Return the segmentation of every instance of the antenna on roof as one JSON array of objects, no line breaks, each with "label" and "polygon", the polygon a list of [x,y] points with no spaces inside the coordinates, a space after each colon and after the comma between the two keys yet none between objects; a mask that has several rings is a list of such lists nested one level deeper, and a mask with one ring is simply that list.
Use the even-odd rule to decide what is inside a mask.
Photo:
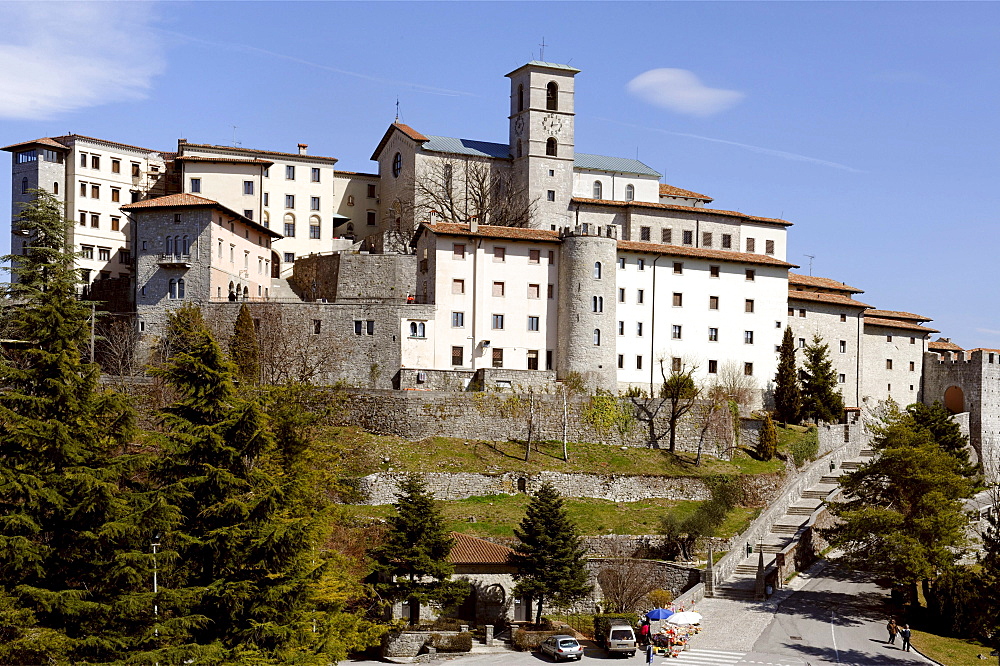
[{"label": "antenna on roof", "polygon": [[546,45],[547,47],[547,45],[544,40],[544,36],[543,35],[542,40],[542,42],[538,45],[540,46],[539,59],[541,62],[545,62],[544,51]]},{"label": "antenna on roof", "polygon": [[810,261],[809,262],[809,275],[812,276],[812,268],[813,260],[815,259],[815,255],[813,255],[805,254],[804,256],[808,257]]},{"label": "antenna on roof", "polygon": [[233,146],[234,148],[240,146],[241,144],[237,139],[237,131],[238,127],[235,125],[230,125],[233,129]]}]

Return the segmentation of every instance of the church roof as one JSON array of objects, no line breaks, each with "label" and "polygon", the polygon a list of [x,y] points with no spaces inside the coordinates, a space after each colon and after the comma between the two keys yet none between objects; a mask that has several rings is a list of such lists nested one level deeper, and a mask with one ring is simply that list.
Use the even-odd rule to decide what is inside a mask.
[{"label": "church roof", "polygon": [[428,141],[428,137],[418,132],[407,125],[398,122],[394,122],[388,128],[377,146],[370,159],[377,160],[385,145],[391,136],[395,131],[399,131],[413,141],[420,143]]},{"label": "church roof", "polygon": [[440,136],[428,136],[422,148],[429,151],[456,154],[461,154],[504,159],[510,159],[510,149],[508,144],[497,143]]},{"label": "church roof", "polygon": [[454,540],[454,544],[446,559],[449,564],[508,564],[509,555],[514,552],[511,548],[472,536],[452,531],[451,535]]},{"label": "church roof", "polygon": [[698,199],[709,203],[714,198],[702,194],[670,185],[661,183],[659,186],[659,195],[663,197],[667,196],[671,197],[690,198]]},{"label": "church roof", "polygon": [[630,174],[651,176],[659,178],[661,174],[638,160],[633,159],[589,154],[576,152],[574,163],[575,168],[596,170]]}]

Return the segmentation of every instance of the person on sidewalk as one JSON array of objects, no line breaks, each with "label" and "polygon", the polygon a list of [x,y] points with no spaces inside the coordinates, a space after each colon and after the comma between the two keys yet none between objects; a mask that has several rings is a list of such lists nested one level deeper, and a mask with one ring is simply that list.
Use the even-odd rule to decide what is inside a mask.
[{"label": "person on sidewalk", "polygon": [[894,645],[895,643],[896,636],[899,631],[899,629],[894,619],[895,618],[891,618],[886,626],[889,636],[888,643]]},{"label": "person on sidewalk", "polygon": [[911,635],[911,631],[908,624],[904,624],[902,629],[899,631],[902,641],[902,649],[905,651],[910,651],[911,647],[910,641]]}]

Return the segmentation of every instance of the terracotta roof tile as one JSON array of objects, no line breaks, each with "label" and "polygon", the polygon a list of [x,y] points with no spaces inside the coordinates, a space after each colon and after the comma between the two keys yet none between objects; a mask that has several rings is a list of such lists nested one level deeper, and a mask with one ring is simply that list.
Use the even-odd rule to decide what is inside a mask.
[{"label": "terracotta roof tile", "polygon": [[80,139],[93,142],[107,146],[106,147],[127,149],[150,153],[161,153],[162,151],[108,140],[84,135],[74,134],[70,134],[56,137],[52,137],[58,142],[63,143],[67,141],[76,140]]},{"label": "terracotta roof tile", "polygon": [[784,267],[798,267],[793,264],[765,255],[672,245],[659,243],[628,241],[618,241],[619,250],[660,254],[670,256],[710,259],[733,262]]},{"label": "terracotta roof tile", "polygon": [[381,177],[377,174],[367,173],[362,172],[344,171],[346,170],[335,169],[334,173],[335,176],[340,175],[347,175],[364,177],[368,177],[377,179]]},{"label": "terracotta roof tile", "polygon": [[936,333],[940,332],[939,330],[922,326],[911,321],[905,321],[872,317],[871,318],[866,311],[864,315],[864,322],[865,326],[878,326],[882,327],[902,329],[927,333]]},{"label": "terracotta roof tile", "polygon": [[689,198],[693,198],[708,202],[713,200],[711,197],[688,190],[665,184],[659,184],[659,196],[663,197],[667,196]]},{"label": "terracotta roof tile", "polygon": [[573,197],[572,203],[599,205],[599,206],[649,208],[671,210],[701,215],[710,214],[738,218],[746,221],[781,226],[793,226],[791,222],[775,218],[768,218],[748,215],[734,211],[692,207],[669,204],[634,201],[615,201]]},{"label": "terracotta roof tile", "polygon": [[950,339],[940,338],[939,339],[928,343],[928,350],[933,351],[963,351],[963,348],[956,344],[951,342]]},{"label": "terracotta roof tile", "polygon": [[181,155],[174,158],[176,161],[195,162],[218,163],[224,163],[268,165],[269,166],[274,164],[273,161],[256,158],[241,159],[235,158],[214,157],[188,156]]},{"label": "terracotta roof tile", "polygon": [[891,311],[875,309],[871,309],[865,313],[866,318],[869,316],[879,318],[914,320],[924,322],[933,320],[931,318],[916,314],[902,311]]},{"label": "terracotta roof tile", "polygon": [[282,235],[230,209],[216,201],[191,194],[174,194],[123,205],[121,209],[125,211],[164,208],[214,208],[220,210],[241,221],[257,231],[264,233],[274,238],[281,238]]},{"label": "terracotta roof tile", "polygon": [[450,223],[439,223],[433,224],[423,223],[417,231],[417,237],[425,229],[439,235],[451,235],[516,240],[548,242],[560,242],[559,234],[555,231],[525,228],[484,225],[479,225],[477,232],[471,232],[469,225]]},{"label": "terracotta roof tile", "polygon": [[991,352],[996,353],[1000,352],[1000,349],[986,348],[973,348],[975,349],[964,350],[967,354],[971,354],[973,352]]},{"label": "terracotta roof tile", "polygon": [[8,151],[12,152],[20,148],[25,148],[34,145],[42,145],[61,150],[68,150],[68,147],[58,142],[51,138],[45,137],[36,140],[17,143],[0,148],[0,150]]},{"label": "terracotta roof tile", "polygon": [[215,150],[222,152],[243,154],[248,156],[267,155],[276,156],[286,158],[294,158],[306,161],[329,161],[336,162],[338,158],[323,156],[286,152],[253,149],[240,147],[224,146],[209,144],[181,143],[180,148],[184,149],[189,148]]},{"label": "terracotta roof tile", "polygon": [[370,159],[377,160],[379,155],[394,131],[399,131],[412,140],[419,143],[423,143],[430,140],[427,136],[423,135],[407,125],[397,122],[393,122],[389,127],[378,144]]},{"label": "terracotta roof tile", "polygon": [[820,288],[853,293],[863,293],[865,291],[828,278],[813,276],[808,276],[790,272],[789,275],[789,284],[799,286]]},{"label": "terracotta roof tile", "polygon": [[798,290],[789,289],[788,296],[789,301],[794,300],[820,302],[864,309],[872,307],[871,306],[853,299],[845,295]]},{"label": "terracotta roof tile", "polygon": [[446,561],[452,564],[506,564],[513,550],[506,546],[501,545],[472,536],[452,531],[451,535],[455,541]]}]

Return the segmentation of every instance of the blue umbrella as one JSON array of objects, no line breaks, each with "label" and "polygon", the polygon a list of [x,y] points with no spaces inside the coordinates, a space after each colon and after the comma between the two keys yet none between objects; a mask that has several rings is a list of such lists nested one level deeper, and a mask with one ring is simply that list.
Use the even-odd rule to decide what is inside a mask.
[{"label": "blue umbrella", "polygon": [[647,613],[647,618],[653,620],[663,620],[669,617],[675,613],[670,610],[661,608],[657,608],[652,610]]}]

